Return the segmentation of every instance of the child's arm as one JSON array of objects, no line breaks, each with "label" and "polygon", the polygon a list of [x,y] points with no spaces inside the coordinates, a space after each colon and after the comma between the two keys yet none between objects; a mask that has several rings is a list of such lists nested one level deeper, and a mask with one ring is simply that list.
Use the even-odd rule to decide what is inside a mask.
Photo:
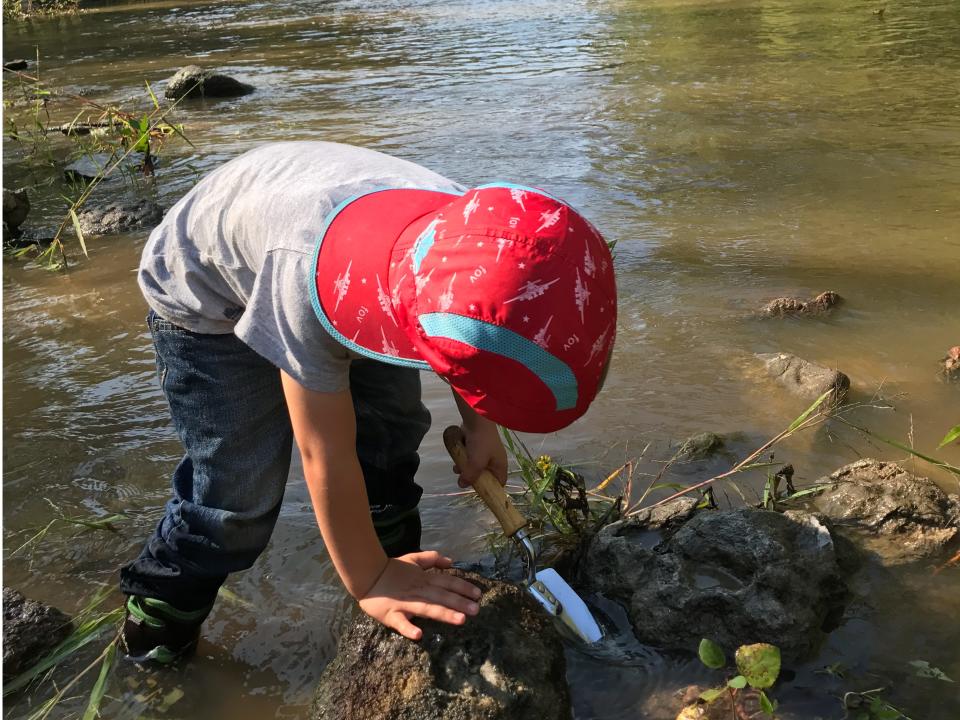
[{"label": "child's arm", "polygon": [[442,573],[426,573],[429,568],[449,568],[453,561],[435,552],[412,553],[396,559],[388,559],[380,546],[370,516],[364,482],[355,447],[356,423],[350,392],[320,393],[306,389],[285,373],[281,372],[283,387],[296,440],[301,453],[306,480],[322,535],[335,567],[350,594],[357,598],[362,609],[381,623],[414,640],[420,639],[421,630],[410,622],[411,616],[421,616],[453,624],[463,624],[466,615],[476,614],[480,590],[464,580]]},{"label": "child's arm", "polygon": [[507,478],[507,463],[506,452],[500,438],[497,424],[479,415],[454,390],[453,394],[462,419],[468,460],[467,467],[454,466],[454,472],[460,474],[459,483],[460,487],[467,487],[473,483],[484,469],[489,469],[504,486]]}]

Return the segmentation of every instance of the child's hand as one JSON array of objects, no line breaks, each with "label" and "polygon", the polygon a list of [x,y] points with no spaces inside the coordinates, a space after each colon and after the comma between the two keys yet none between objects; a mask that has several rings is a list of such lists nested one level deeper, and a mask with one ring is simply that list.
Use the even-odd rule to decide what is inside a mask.
[{"label": "child's hand", "polygon": [[466,467],[454,466],[454,472],[460,475],[458,483],[460,487],[470,487],[477,479],[483,470],[489,470],[497,479],[501,485],[505,485],[507,477],[507,460],[506,451],[500,439],[498,427],[494,423],[481,419],[471,428],[465,422],[463,426],[467,456],[467,462]]},{"label": "child's hand", "polygon": [[434,551],[423,551],[389,559],[385,569],[373,586],[359,602],[361,609],[382,624],[393,629],[410,640],[420,640],[423,631],[409,620],[412,616],[417,616],[461,626],[466,620],[466,615],[476,615],[479,609],[476,601],[480,598],[481,589],[463,579],[444,573],[427,573],[430,568],[446,569],[452,567],[452,560]]}]

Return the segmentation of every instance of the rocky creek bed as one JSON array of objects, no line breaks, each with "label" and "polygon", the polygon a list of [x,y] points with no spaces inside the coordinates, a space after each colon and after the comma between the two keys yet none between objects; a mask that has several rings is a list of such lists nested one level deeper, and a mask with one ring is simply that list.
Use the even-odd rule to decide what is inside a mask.
[{"label": "rocky creek bed", "polygon": [[[745,643],[767,642],[779,648],[786,667],[815,656],[831,632],[843,624],[849,608],[871,594],[864,568],[892,569],[910,563],[941,560],[960,546],[960,496],[946,494],[938,485],[891,462],[866,459],[845,466],[818,481],[822,491],[801,508],[781,512],[755,508],[699,509],[699,502],[687,496],[603,527],[585,543],[572,567],[571,581],[585,597],[603,597],[623,607],[637,641],[661,651],[695,654],[701,640],[707,637],[729,653]],[[355,610],[348,610],[337,654],[322,673],[309,720],[346,720],[360,716],[374,720],[506,719],[563,720],[572,717],[563,641],[547,615],[515,584],[454,569],[483,589],[479,614],[462,627],[417,620],[425,631],[419,644],[408,641]],[[63,613],[4,588],[4,676],[9,678],[35,664],[71,631],[70,619]],[[680,687],[671,701],[677,708],[697,697]],[[713,717],[719,710],[705,707],[682,717]]]},{"label": "rocky creek bed", "polygon": [[[787,667],[815,656],[831,632],[843,624],[859,593],[870,592],[862,577],[869,567],[891,568],[911,561],[942,559],[957,546],[960,533],[960,496],[948,495],[929,479],[912,474],[894,463],[866,459],[843,467],[819,481],[824,490],[805,508],[779,512],[754,508],[719,510],[697,509],[698,501],[687,497],[602,528],[584,547],[571,579],[585,597],[600,595],[623,606],[638,641],[660,650],[694,654],[702,638],[710,638],[730,653],[742,644],[765,642],[778,646]],[[471,575],[485,590],[481,613],[461,629],[424,622],[424,641],[414,645],[362,616],[343,636],[337,656],[324,673],[310,718],[319,720],[355,717],[358,707],[370,718],[571,718],[559,636],[543,615],[513,586]],[[680,688],[673,700],[678,711],[686,701]],[[684,717],[714,717],[707,709]]]}]

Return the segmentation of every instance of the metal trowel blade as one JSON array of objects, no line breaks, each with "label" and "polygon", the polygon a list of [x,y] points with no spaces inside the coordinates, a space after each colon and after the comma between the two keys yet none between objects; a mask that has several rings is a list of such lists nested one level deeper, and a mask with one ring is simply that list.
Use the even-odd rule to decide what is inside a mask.
[{"label": "metal trowel blade", "polygon": [[603,634],[601,629],[583,600],[555,570],[548,568],[535,573],[537,581],[544,586],[557,602],[553,603],[534,587],[527,588],[531,595],[552,614],[556,616],[585,643],[594,643],[600,640]]}]

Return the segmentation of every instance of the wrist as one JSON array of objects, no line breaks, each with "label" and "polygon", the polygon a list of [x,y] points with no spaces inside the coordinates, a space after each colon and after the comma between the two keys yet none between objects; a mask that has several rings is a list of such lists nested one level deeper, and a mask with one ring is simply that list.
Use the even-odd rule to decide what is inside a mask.
[{"label": "wrist", "polygon": [[341,577],[349,593],[355,600],[360,601],[367,597],[386,571],[391,559],[381,552],[382,558],[382,562],[374,572],[368,573],[366,578],[353,578]]}]

